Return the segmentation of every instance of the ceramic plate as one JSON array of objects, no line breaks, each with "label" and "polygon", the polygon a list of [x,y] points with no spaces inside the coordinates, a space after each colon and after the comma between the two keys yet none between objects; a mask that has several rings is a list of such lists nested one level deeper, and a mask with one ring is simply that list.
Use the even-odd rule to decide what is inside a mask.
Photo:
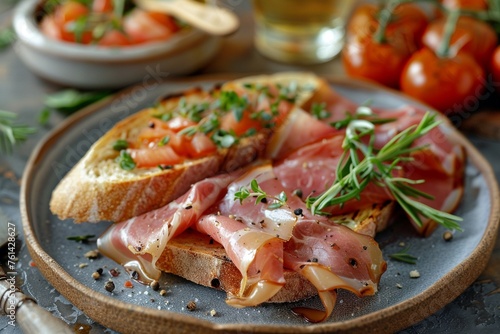
[{"label": "ceramic plate", "polygon": [[[110,260],[103,257],[90,261],[82,255],[88,251],[96,248],[95,239],[84,245],[66,239],[71,236],[88,234],[98,236],[106,229],[107,224],[75,224],[57,219],[49,210],[49,200],[52,191],[58,182],[100,136],[119,120],[144,107],[151,106],[160,96],[198,85],[207,88],[223,80],[199,78],[195,80],[134,87],[76,114],[49,135],[32,154],[24,175],[21,196],[21,209],[26,239],[31,255],[44,276],[58,291],[95,321],[123,333],[153,333],[173,329],[178,333],[285,333],[318,333],[327,331],[372,332],[390,332],[407,327],[427,317],[454,299],[476,279],[484,268],[492,250],[498,226],[499,208],[497,183],[489,164],[464,137],[449,126],[449,135],[466,148],[468,159],[466,170],[465,195],[457,212],[464,220],[462,224],[464,232],[455,234],[451,242],[445,242],[442,237],[444,230],[440,228],[429,238],[418,237],[407,222],[401,221],[376,237],[388,262],[388,269],[382,278],[379,292],[374,296],[360,299],[342,290],[332,317],[322,324],[310,324],[292,314],[291,307],[299,305],[321,307],[317,298],[291,304],[265,305],[253,308],[235,309],[225,305],[225,293],[197,285],[171,275],[164,275],[160,283],[167,293],[163,296],[148,287],[135,283],[133,288],[124,288],[124,282],[131,279],[122,268]],[[376,106],[394,108],[404,104],[416,102],[397,93],[362,83],[335,79],[330,79],[331,85],[345,96],[360,103],[371,99]],[[388,254],[401,250],[401,241],[411,248],[411,253],[418,256],[417,264],[413,265],[389,260]],[[121,274],[113,278],[116,288],[111,294],[104,289],[104,284],[111,276],[109,270],[116,268]],[[90,276],[97,268],[103,268],[104,274],[98,281]],[[420,279],[409,278],[409,271],[419,270]],[[190,312],[185,306],[191,301],[196,302],[196,309]]]}]

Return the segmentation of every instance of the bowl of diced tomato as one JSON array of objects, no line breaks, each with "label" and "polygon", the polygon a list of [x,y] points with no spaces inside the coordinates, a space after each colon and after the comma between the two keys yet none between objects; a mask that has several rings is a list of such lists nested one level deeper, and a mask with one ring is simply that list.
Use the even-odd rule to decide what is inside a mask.
[{"label": "bowl of diced tomato", "polygon": [[20,58],[38,76],[65,86],[87,89],[120,88],[135,83],[156,84],[168,77],[188,74],[197,70],[207,64],[217,52],[220,46],[220,38],[208,35],[164,13],[148,11],[136,7],[132,0],[23,0],[16,9],[13,21],[14,29],[18,37],[16,49]]}]

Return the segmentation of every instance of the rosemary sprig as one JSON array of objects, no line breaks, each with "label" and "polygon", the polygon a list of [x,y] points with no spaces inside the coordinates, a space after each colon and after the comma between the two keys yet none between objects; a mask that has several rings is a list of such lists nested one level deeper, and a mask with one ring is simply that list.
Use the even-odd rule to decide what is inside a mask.
[{"label": "rosemary sprig", "polygon": [[278,196],[271,196],[264,191],[260,186],[257,181],[258,180],[253,179],[250,184],[250,188],[242,186],[239,191],[236,192],[234,196],[234,201],[239,200],[240,204],[246,199],[250,197],[255,197],[255,204],[268,201],[266,199],[271,199],[274,201],[267,207],[272,210],[279,208],[286,204],[287,196],[283,190]]},{"label": "rosemary sprig", "polygon": [[412,264],[416,264],[417,259],[418,258],[413,256],[408,253],[409,247],[406,248],[400,251],[389,255],[390,258],[398,261],[407,263]]},{"label": "rosemary sprig", "polygon": [[366,120],[374,124],[383,124],[392,122],[396,120],[396,118],[381,118],[376,115],[370,107],[366,105],[362,105],[357,108],[354,114],[346,112],[344,119],[334,122],[330,123],[331,126],[337,129],[341,129],[347,127],[351,121],[356,120]]},{"label": "rosemary sprig", "polygon": [[[426,113],[419,124],[410,127],[396,135],[378,151],[374,147],[375,136],[374,131],[374,124],[366,120],[352,120],[346,128],[346,136],[343,144],[344,152],[337,167],[337,176],[331,187],[318,197],[309,197],[306,202],[312,213],[321,214],[324,208],[335,205],[341,205],[350,199],[359,198],[364,188],[371,182],[388,189],[395,199],[419,227],[423,225],[422,216],[431,219],[449,229],[462,231],[458,222],[462,220],[462,218],[437,210],[419,202],[415,198],[421,197],[432,198],[431,196],[412,187],[412,185],[424,182],[423,180],[413,180],[401,177],[394,177],[393,171],[400,168],[398,163],[412,160],[409,154],[425,147],[411,147],[414,141],[427,133],[441,123],[435,119],[435,115]],[[369,139],[367,144],[364,139],[367,135]]]},{"label": "rosemary sprig", "polygon": [[28,136],[36,132],[36,129],[25,125],[15,124],[14,122],[17,116],[15,113],[7,111],[0,110],[0,153],[8,154],[12,153],[13,146],[17,143],[21,142],[27,139]]}]

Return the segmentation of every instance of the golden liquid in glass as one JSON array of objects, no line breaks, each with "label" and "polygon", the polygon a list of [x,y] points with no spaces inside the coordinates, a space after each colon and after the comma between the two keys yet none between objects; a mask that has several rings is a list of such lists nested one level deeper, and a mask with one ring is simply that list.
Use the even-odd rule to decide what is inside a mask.
[{"label": "golden liquid in glass", "polygon": [[255,39],[256,48],[264,55],[279,61],[297,63],[318,63],[327,61],[333,58],[342,48],[344,33],[344,21],[352,6],[354,0],[253,0],[256,30]]}]

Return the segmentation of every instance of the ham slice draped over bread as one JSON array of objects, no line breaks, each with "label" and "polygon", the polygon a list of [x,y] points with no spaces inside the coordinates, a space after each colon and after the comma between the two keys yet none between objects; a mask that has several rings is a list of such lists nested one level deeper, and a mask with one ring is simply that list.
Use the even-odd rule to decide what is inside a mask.
[{"label": "ham slice draped over bread", "polygon": [[[241,274],[239,290],[228,295],[228,304],[237,307],[254,306],[270,300],[286,283],[285,272],[293,271],[312,284],[317,290],[326,310],[316,317],[319,322],[329,316],[334,308],[337,289],[346,289],[361,297],[376,294],[380,279],[387,266],[371,229],[368,236],[354,231],[332,217],[396,200],[385,187],[375,184],[368,185],[359,198],[352,199],[342,205],[325,208],[331,216],[312,214],[305,204],[305,199],[322,193],[335,182],[337,166],[342,155],[345,130],[333,127],[332,123],[354,114],[359,106],[323,86],[300,107],[291,109],[279,130],[271,135],[263,159],[249,167],[219,174],[194,183],[183,196],[158,209],[113,225],[98,239],[98,246],[102,253],[114,259],[129,269],[139,271],[142,281],[158,279],[160,273],[155,264],[164,255],[169,241],[187,231],[194,230],[210,236],[211,240],[223,246],[227,256]],[[462,148],[448,141],[445,127],[437,127],[412,144],[420,149],[410,154],[413,159],[400,161],[399,176],[415,180],[427,180],[414,186],[431,195],[433,199],[421,198],[422,202],[436,209],[451,212],[457,207],[462,194],[464,155]],[[379,149],[407,127],[418,124],[425,112],[409,105],[395,110],[372,109],[375,116],[394,120],[375,126],[375,148]],[[419,234],[428,235],[435,229],[436,223],[425,219],[423,225],[414,224]],[[314,102],[323,103],[324,117],[313,117]],[[253,194],[252,182],[256,182],[266,195],[256,203],[257,194]],[[238,193],[245,189],[252,194],[245,198],[238,198]],[[258,100],[255,104],[266,106],[266,101]],[[241,88],[241,83],[235,82],[232,87]]]}]

